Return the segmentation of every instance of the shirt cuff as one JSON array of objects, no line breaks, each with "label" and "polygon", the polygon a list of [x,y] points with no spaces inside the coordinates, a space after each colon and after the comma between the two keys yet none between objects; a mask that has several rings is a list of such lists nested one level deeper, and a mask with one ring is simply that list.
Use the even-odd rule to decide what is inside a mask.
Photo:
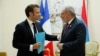
[{"label": "shirt cuff", "polygon": [[58,35],[57,38],[60,42],[61,40],[61,35]]},{"label": "shirt cuff", "polygon": [[32,51],[33,53],[33,45],[30,45],[29,51]]}]

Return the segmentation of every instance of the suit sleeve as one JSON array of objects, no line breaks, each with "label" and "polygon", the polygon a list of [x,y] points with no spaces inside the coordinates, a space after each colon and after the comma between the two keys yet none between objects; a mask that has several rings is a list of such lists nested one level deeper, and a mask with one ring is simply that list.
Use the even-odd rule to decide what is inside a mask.
[{"label": "suit sleeve", "polygon": [[57,41],[58,40],[56,35],[53,35],[45,34],[46,36],[46,40],[53,41]]},{"label": "suit sleeve", "polygon": [[15,31],[13,37],[13,47],[14,47],[21,50],[29,50],[29,48],[30,44],[24,43],[23,40],[24,36],[24,32],[22,26],[21,25],[17,25],[15,29]]},{"label": "suit sleeve", "polygon": [[45,32],[45,39],[50,41],[54,41],[58,40],[57,37],[57,35],[52,35],[48,34],[43,30],[42,26],[38,23],[38,25],[37,25],[39,29],[41,29],[42,32]]},{"label": "suit sleeve", "polygon": [[63,48],[68,48],[66,49],[74,48],[80,45],[84,45],[86,36],[86,29],[84,24],[78,24],[75,28],[75,34],[74,32],[76,39],[75,40],[64,43]]}]

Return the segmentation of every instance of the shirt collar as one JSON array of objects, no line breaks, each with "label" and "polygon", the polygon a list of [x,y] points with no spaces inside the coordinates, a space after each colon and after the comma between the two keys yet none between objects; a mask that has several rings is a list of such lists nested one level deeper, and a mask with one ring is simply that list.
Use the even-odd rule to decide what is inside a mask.
[{"label": "shirt collar", "polygon": [[68,24],[72,24],[70,23],[72,22],[74,18],[72,18],[68,23]]},{"label": "shirt collar", "polygon": [[27,19],[28,22],[31,26],[33,22],[28,18]]}]

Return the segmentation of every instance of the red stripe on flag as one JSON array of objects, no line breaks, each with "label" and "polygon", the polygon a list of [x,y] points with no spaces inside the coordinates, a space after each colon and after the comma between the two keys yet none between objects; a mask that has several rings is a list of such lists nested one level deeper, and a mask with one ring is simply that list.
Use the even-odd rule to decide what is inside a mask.
[{"label": "red stripe on flag", "polygon": [[81,15],[83,19],[86,24],[87,25],[88,25],[87,22],[87,18],[86,9],[85,0],[83,0],[82,12],[82,15]]},{"label": "red stripe on flag", "polygon": [[54,56],[53,44],[53,42],[51,41],[45,46],[44,55],[45,56]]}]

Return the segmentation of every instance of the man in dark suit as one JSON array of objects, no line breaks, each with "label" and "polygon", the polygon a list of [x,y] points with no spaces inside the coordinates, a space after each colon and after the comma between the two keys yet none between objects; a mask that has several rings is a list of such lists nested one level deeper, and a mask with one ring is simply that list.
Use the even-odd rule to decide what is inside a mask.
[{"label": "man in dark suit", "polygon": [[[16,25],[15,31],[13,36],[13,40],[12,44],[13,42],[13,47],[18,49],[18,51],[17,56],[43,56],[43,52],[42,52],[39,54],[38,54],[37,50],[39,47],[40,49],[41,43],[37,43],[36,41],[35,34],[37,32],[44,32],[40,24],[37,22],[35,21],[37,20],[41,17],[40,16],[39,6],[35,4],[31,4],[27,6],[25,10],[25,11],[27,18],[26,20]],[[57,40],[57,36],[56,36],[45,34],[45,39],[48,40]]]},{"label": "man in dark suit", "polygon": [[74,7],[68,6],[66,7],[64,7],[66,8],[62,11],[61,16],[62,19],[65,23],[62,33],[60,42],[56,44],[58,45],[57,46],[60,50],[60,56],[85,56],[85,45],[86,33],[86,29],[84,24],[80,19],[76,18],[74,9],[72,8]]}]

